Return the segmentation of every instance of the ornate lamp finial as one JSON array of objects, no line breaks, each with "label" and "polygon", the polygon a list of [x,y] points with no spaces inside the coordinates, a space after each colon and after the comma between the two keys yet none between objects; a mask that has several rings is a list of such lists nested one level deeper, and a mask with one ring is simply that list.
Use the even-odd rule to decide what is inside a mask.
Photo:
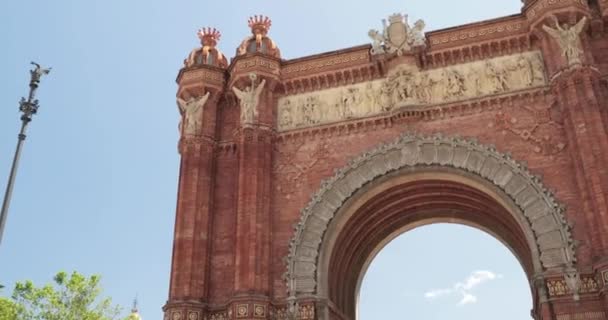
[{"label": "ornate lamp finial", "polygon": [[248,22],[248,26],[250,27],[253,34],[256,35],[260,35],[265,36],[268,32],[271,26],[272,22],[269,17],[262,15],[253,15],[255,16],[249,18]]},{"label": "ornate lamp finial", "polygon": [[142,320],[142,319],[138,312],[138,303],[137,296],[136,296],[133,302],[133,306],[131,310],[131,313],[127,319],[130,320]]},{"label": "ornate lamp finial", "polygon": [[221,33],[215,28],[208,27],[206,28],[202,28],[198,30],[197,35],[201,41],[202,46],[215,47],[219,41],[221,37]]}]

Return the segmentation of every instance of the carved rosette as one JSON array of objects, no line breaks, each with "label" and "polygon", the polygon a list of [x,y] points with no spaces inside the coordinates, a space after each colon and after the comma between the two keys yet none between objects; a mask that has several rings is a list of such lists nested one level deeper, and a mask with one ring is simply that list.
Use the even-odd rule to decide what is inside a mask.
[{"label": "carved rosette", "polygon": [[[511,198],[514,204],[519,207],[520,221],[528,221],[527,234],[533,236],[539,255],[536,265],[541,266],[545,269],[558,268],[566,268],[572,270],[576,261],[574,244],[570,232],[571,227],[566,220],[564,207],[555,200],[555,195],[544,186],[539,177],[530,173],[524,165],[513,160],[509,155],[498,152],[494,147],[481,145],[474,140],[458,138],[448,138],[438,135],[429,137],[407,134],[392,143],[385,144],[360,156],[350,162],[348,166],[338,170],[334,176],[322,182],[321,187],[301,213],[301,219],[295,227],[295,233],[290,243],[289,253],[287,257],[287,271],[285,276],[290,297],[315,293],[317,289],[317,263],[324,232],[338,210],[347,199],[363,186],[391,172],[407,167],[411,167],[435,165],[456,168],[479,176],[498,188]],[[535,270],[541,274],[544,270]]]}]

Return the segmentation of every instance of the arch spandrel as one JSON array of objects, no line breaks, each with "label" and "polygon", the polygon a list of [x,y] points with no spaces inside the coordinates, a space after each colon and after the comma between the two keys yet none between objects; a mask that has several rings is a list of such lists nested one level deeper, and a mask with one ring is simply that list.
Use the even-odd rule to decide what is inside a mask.
[{"label": "arch spandrel", "polygon": [[287,259],[288,269],[286,277],[290,297],[316,295],[318,287],[317,272],[320,250],[327,229],[335,215],[345,202],[356,192],[369,183],[390,173],[401,169],[434,166],[441,166],[477,176],[500,190],[516,207],[519,215],[518,220],[523,222],[534,251],[538,251],[535,263],[535,273],[556,269],[571,269],[576,261],[574,245],[564,213],[564,207],[557,202],[553,194],[542,183],[540,178],[530,173],[524,165],[513,160],[510,155],[498,152],[494,147],[482,145],[475,141],[456,137],[430,136],[423,136],[407,133],[392,143],[384,144],[350,161],[348,165],[337,171],[334,176],[322,182],[319,190],[302,211],[300,220],[295,229]]}]

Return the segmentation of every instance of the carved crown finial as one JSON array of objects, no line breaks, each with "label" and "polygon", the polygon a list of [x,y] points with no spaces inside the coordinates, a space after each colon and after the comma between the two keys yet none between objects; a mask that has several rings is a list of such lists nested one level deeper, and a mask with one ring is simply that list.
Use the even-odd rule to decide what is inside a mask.
[{"label": "carved crown finial", "polygon": [[407,15],[404,16],[403,14],[399,13],[395,13],[389,16],[389,23],[400,23],[404,21],[404,19],[405,17],[407,21]]},{"label": "carved crown finial", "polygon": [[215,28],[208,27],[206,28],[202,28],[198,30],[197,35],[201,41],[201,44],[204,46],[215,47],[219,41],[221,37],[221,33]]},{"label": "carved crown finial", "polygon": [[248,26],[250,27],[253,34],[255,35],[259,34],[266,35],[268,32],[271,26],[272,22],[269,17],[262,15],[253,15],[255,16],[249,18],[248,22]]}]

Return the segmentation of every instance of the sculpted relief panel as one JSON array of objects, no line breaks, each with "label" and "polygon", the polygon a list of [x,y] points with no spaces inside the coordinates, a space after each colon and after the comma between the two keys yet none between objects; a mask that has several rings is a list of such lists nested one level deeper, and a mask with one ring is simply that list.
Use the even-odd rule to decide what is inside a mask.
[{"label": "sculpted relief panel", "polygon": [[416,66],[402,65],[390,72],[387,78],[354,85],[283,97],[278,100],[278,130],[283,131],[302,128],[377,115],[404,107],[424,106],[428,105],[446,103],[504,93],[546,85],[544,65],[540,52],[535,51],[425,71],[418,70]]}]

